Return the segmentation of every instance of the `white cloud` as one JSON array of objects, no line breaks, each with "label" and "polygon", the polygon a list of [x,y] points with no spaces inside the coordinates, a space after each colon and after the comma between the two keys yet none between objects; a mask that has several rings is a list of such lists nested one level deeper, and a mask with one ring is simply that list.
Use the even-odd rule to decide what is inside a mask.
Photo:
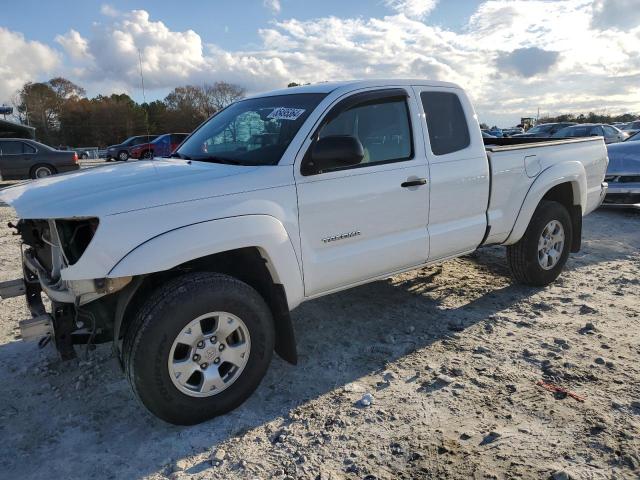
[{"label": "white cloud", "polygon": [[281,11],[281,5],[280,0],[263,0],[263,5],[268,9],[274,14],[279,14]]},{"label": "white cloud", "polygon": [[16,91],[21,88],[24,83],[36,80],[40,77],[54,71],[60,63],[61,57],[57,51],[39,42],[33,41],[27,41],[21,33],[11,31],[0,26],[0,103],[8,103]]},{"label": "white cloud", "polygon": [[100,9],[101,14],[108,17],[114,17],[114,18],[120,15],[120,12],[110,4],[103,4]]},{"label": "white cloud", "polygon": [[435,7],[438,0],[385,0],[385,4],[397,12],[405,15],[410,18],[421,19],[425,18]]},{"label": "white cloud", "polygon": [[72,29],[64,35],[58,35],[55,37],[55,41],[62,46],[67,53],[75,60],[82,60],[90,58],[88,42],[75,30]]},{"label": "white cloud", "polygon": [[536,0],[492,0],[482,3],[461,32],[430,25],[423,19],[436,2],[419,2],[419,10],[405,10],[411,2],[386,2],[398,13],[381,18],[339,18],[331,16],[305,21],[294,19],[275,21],[259,31],[260,41],[252,47],[230,51],[204,42],[196,31],[172,31],[163,22],[152,19],[146,11],[138,10],[107,16],[84,37],[73,30],[56,38],[67,54],[68,64],[62,73],[75,72],[72,79],[92,92],[112,93],[108,90],[136,92],[140,84],[138,50],[141,54],[148,99],[163,95],[174,86],[222,80],[237,83],[254,92],[284,87],[289,82],[313,82],[354,78],[417,77],[453,81],[468,89],[482,118],[492,123],[503,122],[513,124],[522,116],[534,114],[539,106],[545,113],[607,109],[611,111],[638,110],[640,103],[640,26],[630,29],[592,27],[595,12],[592,0],[566,0],[559,2]]}]

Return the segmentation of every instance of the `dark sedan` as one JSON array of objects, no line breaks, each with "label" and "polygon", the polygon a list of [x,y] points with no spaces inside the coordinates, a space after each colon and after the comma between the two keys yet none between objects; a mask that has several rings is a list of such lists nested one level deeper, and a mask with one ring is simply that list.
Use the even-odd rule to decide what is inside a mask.
[{"label": "dark sedan", "polygon": [[78,156],[75,151],[60,151],[38,142],[29,139],[11,138],[2,138],[0,142],[0,174],[3,180],[37,178],[41,178],[55,174],[79,169]]},{"label": "dark sedan", "polygon": [[107,147],[106,157],[106,161],[116,160],[125,161],[129,160],[131,149],[134,147],[141,144],[150,142],[157,138],[157,135],[143,135],[139,136],[134,136],[127,139],[120,144]]},{"label": "dark sedan", "polygon": [[606,144],[621,142],[628,138],[628,135],[615,127],[604,124],[580,124],[567,127],[560,130],[551,136],[553,138],[571,138],[584,137],[603,136]]},{"label": "dark sedan", "polygon": [[612,144],[607,146],[609,161],[607,172],[605,178],[609,187],[604,203],[605,204],[640,208],[640,131],[623,142]]},{"label": "dark sedan", "polygon": [[534,127],[530,129],[525,133],[517,134],[512,136],[513,138],[520,137],[528,137],[545,138],[549,138],[558,131],[568,126],[575,125],[575,122],[560,122],[558,123],[553,123],[539,124]]}]

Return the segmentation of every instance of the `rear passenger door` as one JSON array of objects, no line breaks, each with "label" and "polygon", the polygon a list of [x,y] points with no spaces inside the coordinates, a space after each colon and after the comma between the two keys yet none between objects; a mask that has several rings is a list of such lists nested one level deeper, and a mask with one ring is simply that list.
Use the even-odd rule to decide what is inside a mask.
[{"label": "rear passenger door", "polygon": [[2,140],[0,143],[0,171],[4,179],[18,177],[27,175],[28,176],[30,165],[25,156],[24,148],[25,146],[24,142],[15,140]]},{"label": "rear passenger door", "polygon": [[489,164],[475,113],[462,90],[444,87],[416,86],[414,90],[419,100],[422,116],[421,125],[424,131],[425,143],[430,173],[430,201],[429,223],[430,251],[429,260],[437,260],[473,250],[481,243],[485,235],[487,223],[486,218],[490,188]]}]

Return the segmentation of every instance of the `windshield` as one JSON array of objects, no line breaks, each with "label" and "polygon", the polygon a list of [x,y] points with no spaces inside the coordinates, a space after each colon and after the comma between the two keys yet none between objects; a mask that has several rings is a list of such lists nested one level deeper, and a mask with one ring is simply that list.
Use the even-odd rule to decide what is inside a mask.
[{"label": "windshield", "polygon": [[630,136],[625,140],[623,141],[629,142],[640,141],[640,131]]},{"label": "windshield", "polygon": [[244,100],[234,103],[214,116],[187,139],[174,155],[186,159],[245,165],[273,165],[277,164],[291,141],[309,115],[327,94],[290,94],[267,97],[262,97]]},{"label": "windshield", "polygon": [[534,127],[527,131],[527,133],[545,133],[550,131],[553,127],[553,125],[539,125]]}]

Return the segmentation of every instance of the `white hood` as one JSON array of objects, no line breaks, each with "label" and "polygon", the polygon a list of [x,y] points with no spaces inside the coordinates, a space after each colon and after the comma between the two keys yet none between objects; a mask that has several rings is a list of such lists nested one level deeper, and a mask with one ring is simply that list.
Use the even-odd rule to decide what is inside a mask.
[{"label": "white hood", "polygon": [[233,181],[215,182],[216,179],[238,175],[258,168],[168,159],[160,159],[97,167],[22,183],[0,190],[0,199],[13,207],[20,218],[30,219],[68,218],[110,215],[162,205],[239,192],[244,190],[242,183]]}]

